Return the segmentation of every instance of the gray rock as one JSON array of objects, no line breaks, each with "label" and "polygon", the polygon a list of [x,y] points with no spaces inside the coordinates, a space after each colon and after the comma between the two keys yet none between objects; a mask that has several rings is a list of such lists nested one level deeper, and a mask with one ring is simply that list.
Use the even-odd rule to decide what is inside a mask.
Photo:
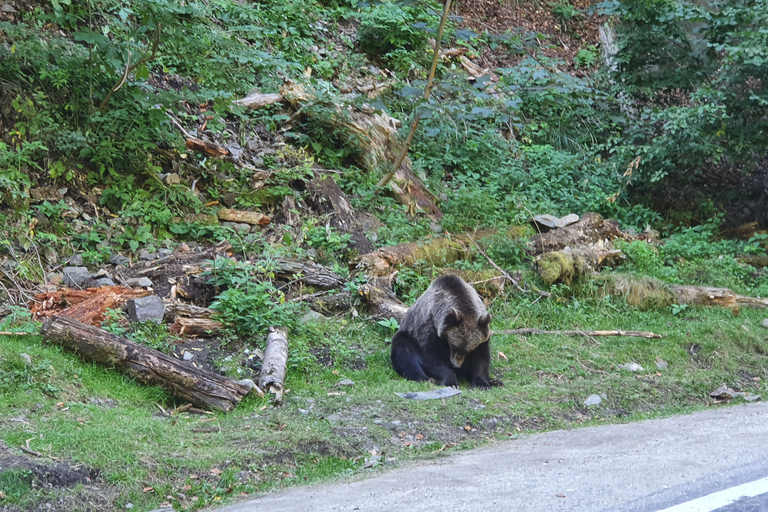
[{"label": "gray rock", "polygon": [[329,416],[328,415],[327,420],[330,422],[340,422],[342,419],[340,415],[338,414],[333,414]]},{"label": "gray rock", "polygon": [[135,288],[140,287],[144,288],[145,287],[152,287],[153,285],[152,281],[148,278],[143,276],[139,277],[130,278],[126,279],[125,284],[130,287]]},{"label": "gray rock", "polygon": [[158,257],[163,258],[171,255],[173,252],[172,250],[165,248],[160,248],[162,249],[158,249],[157,253]]},{"label": "gray rock", "polygon": [[585,400],[584,405],[589,406],[595,405],[599,405],[602,401],[602,399],[599,395],[595,394],[594,394],[592,395],[591,395]]},{"label": "gray rock", "polygon": [[59,273],[52,273],[47,275],[47,282],[50,284],[61,284],[63,281],[63,274]]},{"label": "gray rock", "polygon": [[620,368],[631,372],[635,372],[644,370],[644,368],[638,364],[633,362],[632,363],[628,363],[620,365],[617,366]]},{"label": "gray rock", "polygon": [[543,233],[557,228],[558,218],[548,214],[544,214],[542,215],[538,215],[530,219],[530,223],[536,228]]},{"label": "gray rock", "polygon": [[[425,400],[447,398],[460,394],[461,390],[449,387],[436,390],[423,392],[395,393],[396,395],[406,399],[421,400]],[[399,420],[397,423],[393,421],[393,424],[399,424]]]},{"label": "gray rock", "polygon": [[657,360],[655,364],[659,370],[664,370],[668,368],[668,364],[666,361],[662,360]]},{"label": "gray rock", "polygon": [[353,386],[356,384],[350,379],[345,379],[340,381],[334,386],[337,387]]},{"label": "gray rock", "polygon": [[145,261],[151,261],[157,259],[158,256],[156,252],[149,253],[145,249],[144,254],[140,254],[140,259],[144,260]]},{"label": "gray rock", "polygon": [[56,252],[52,247],[46,246],[43,250],[43,254],[46,259],[50,264],[54,264],[58,262],[58,256]]},{"label": "gray rock", "polygon": [[151,295],[146,297],[135,299],[130,299],[127,303],[127,313],[130,320],[134,322],[153,321],[159,324],[161,323],[164,315],[164,306],[161,298],[156,295]]},{"label": "gray rock", "polygon": [[17,262],[13,260],[7,260],[0,264],[0,265],[4,270],[8,270],[9,271],[13,270],[18,267],[18,262]]},{"label": "gray rock", "polygon": [[327,320],[325,316],[315,311],[311,310],[308,312],[299,319],[299,324],[304,324],[316,321],[321,322],[319,321]]},{"label": "gray rock", "polygon": [[192,352],[184,350],[182,354],[183,360],[188,361],[192,360],[195,356]]},{"label": "gray rock", "polygon": [[130,259],[127,257],[119,253],[115,253],[111,255],[108,262],[114,265],[126,265],[130,263]]},{"label": "gray rock", "polygon": [[249,481],[252,475],[249,471],[239,471],[235,476],[235,478],[242,482],[246,482]]},{"label": "gray rock", "polygon": [[32,365],[32,361],[30,356],[26,353],[22,353],[18,356],[24,361],[25,365],[30,366]]},{"label": "gray rock", "polygon": [[559,228],[565,227],[569,225],[573,224],[579,221],[580,219],[579,215],[573,213],[563,217],[559,219],[557,223]]},{"label": "gray rock", "polygon": [[89,286],[96,287],[116,286],[115,282],[111,278],[107,277],[102,277],[88,282]]},{"label": "gray rock", "polygon": [[68,264],[75,267],[84,265],[83,264],[83,256],[80,254],[74,254],[68,259]]},{"label": "gray rock", "polygon": [[309,411],[305,409],[298,409],[299,413],[303,415],[308,415],[309,413]]},{"label": "gray rock", "polygon": [[71,287],[80,287],[92,276],[86,267],[65,267],[62,271],[63,277],[63,285]]},{"label": "gray rock", "polygon": [[762,320],[762,326],[766,328],[768,328],[768,318]]}]

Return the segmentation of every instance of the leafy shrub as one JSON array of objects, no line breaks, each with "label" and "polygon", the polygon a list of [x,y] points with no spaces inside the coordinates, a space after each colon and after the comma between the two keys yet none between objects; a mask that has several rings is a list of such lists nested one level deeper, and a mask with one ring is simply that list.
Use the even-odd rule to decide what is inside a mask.
[{"label": "leafy shrub", "polygon": [[429,35],[426,30],[428,22],[434,23],[434,16],[429,16],[427,7],[420,3],[409,3],[398,1],[380,2],[364,11],[360,16],[360,25],[358,31],[358,42],[362,50],[367,53],[384,57],[394,57],[396,51],[402,51],[418,53],[424,51]]}]

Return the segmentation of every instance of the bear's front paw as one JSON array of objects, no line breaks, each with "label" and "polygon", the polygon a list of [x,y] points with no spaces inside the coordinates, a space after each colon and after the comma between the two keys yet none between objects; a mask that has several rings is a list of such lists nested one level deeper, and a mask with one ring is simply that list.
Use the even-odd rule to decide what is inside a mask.
[{"label": "bear's front paw", "polygon": [[473,380],[472,387],[473,388],[481,390],[489,390],[491,389],[491,385],[488,381],[479,379]]}]

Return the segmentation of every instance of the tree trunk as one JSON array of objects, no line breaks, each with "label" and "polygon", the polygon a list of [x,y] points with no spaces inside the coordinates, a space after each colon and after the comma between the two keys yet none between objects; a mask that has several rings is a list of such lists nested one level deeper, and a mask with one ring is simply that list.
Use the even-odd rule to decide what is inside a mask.
[{"label": "tree trunk", "polygon": [[288,348],[288,341],[287,334],[284,329],[280,328],[270,327],[259,380],[259,386],[265,393],[269,392],[274,395],[273,400],[276,404],[282,403],[287,366]]},{"label": "tree trunk", "polygon": [[233,410],[249,391],[248,387],[222,376],[186,364],[172,357],[101,329],[62,316],[54,316],[44,324],[41,332],[46,339],[74,351],[85,360],[98,363],[118,370],[146,385],[155,385],[166,389],[175,396],[202,407],[222,410],[226,412]]},{"label": "tree trunk", "polygon": [[730,309],[737,315],[740,306],[752,308],[763,309],[768,308],[768,298],[759,298],[739,295],[727,288],[702,287],[698,286],[681,286],[673,285],[668,287],[676,295],[678,304],[682,304],[712,306],[722,306]]}]

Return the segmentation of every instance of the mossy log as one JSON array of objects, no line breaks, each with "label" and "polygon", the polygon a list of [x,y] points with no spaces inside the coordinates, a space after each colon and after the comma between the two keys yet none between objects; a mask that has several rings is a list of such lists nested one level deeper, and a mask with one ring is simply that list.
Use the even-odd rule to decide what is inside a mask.
[{"label": "mossy log", "polygon": [[473,241],[482,245],[482,239],[494,235],[506,236],[511,240],[521,238],[528,228],[521,226],[513,226],[502,232],[494,230],[488,230],[465,234],[453,235],[449,238],[445,237],[438,237],[426,241],[405,243],[383,248],[369,254],[363,255],[355,259],[353,263],[356,269],[361,271],[370,276],[383,276],[392,274],[396,269],[402,266],[409,267],[419,262],[425,262],[433,265],[442,266],[473,257],[478,252]]},{"label": "mossy log", "polygon": [[763,309],[768,308],[768,298],[762,298],[740,295],[729,289],[703,286],[681,285],[669,285],[657,279],[618,274],[614,274],[607,276],[600,276],[593,281],[601,295],[615,295],[623,297],[630,305],[643,309],[648,309],[656,307],[667,307],[673,304],[700,306],[713,306],[724,307],[732,310],[734,314],[738,314],[740,307]]},{"label": "mossy log", "polygon": [[276,268],[275,273],[278,277],[292,279],[311,285],[326,288],[335,288],[344,284],[346,280],[332,271],[321,265],[311,262],[282,258],[275,262]]},{"label": "mossy log", "polygon": [[[316,97],[312,91],[295,82],[287,82],[281,89],[281,93],[294,108],[300,109],[304,115],[326,126],[343,139],[345,143],[357,150],[355,155],[361,165],[369,171],[382,176],[391,170],[392,163],[402,150],[403,144],[398,133],[399,122],[385,113],[365,112],[350,107],[346,109],[335,105],[330,113],[326,104],[314,107]],[[406,158],[389,183],[390,189],[399,201],[415,211],[421,211],[434,220],[442,218],[443,214],[437,205],[437,198],[411,170],[412,165],[410,159]]]},{"label": "mossy log", "polygon": [[382,318],[395,318],[399,323],[403,319],[408,309],[406,305],[400,301],[392,290],[390,281],[384,277],[372,277],[368,282],[358,288],[358,292],[371,307],[374,316]]},{"label": "mossy log", "polygon": [[199,407],[229,411],[233,410],[249,391],[249,387],[217,374],[192,366],[163,353],[101,329],[62,316],[53,316],[42,327],[41,334],[49,341],[62,346],[77,353],[83,359],[113,368],[146,385],[155,385],[166,389],[175,396],[186,400]]},{"label": "mossy log", "polygon": [[727,288],[720,288],[700,286],[681,286],[673,285],[668,288],[675,294],[678,305],[679,304],[711,306],[719,306],[728,308],[732,310],[734,314],[738,314],[740,306],[751,308],[763,309],[768,308],[768,298],[759,298],[740,295]]},{"label": "mossy log", "polygon": [[622,250],[610,249],[608,244],[601,241],[591,247],[584,247],[572,250],[568,248],[562,251],[549,252],[539,255],[536,260],[536,269],[546,284],[563,283],[569,285],[580,278],[586,276],[603,267],[615,265],[623,256]]}]

